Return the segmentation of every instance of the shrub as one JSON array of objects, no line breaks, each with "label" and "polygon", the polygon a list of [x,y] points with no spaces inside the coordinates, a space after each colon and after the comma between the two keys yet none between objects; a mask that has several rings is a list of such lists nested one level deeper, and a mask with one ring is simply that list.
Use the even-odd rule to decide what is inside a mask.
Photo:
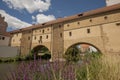
[{"label": "shrub", "polygon": [[41,59],[48,60],[52,57],[51,56],[50,54],[43,54],[45,55],[41,56]]},{"label": "shrub", "polygon": [[95,55],[91,55],[94,57],[89,59],[91,60],[88,65],[87,62],[83,67],[79,68],[77,68],[77,74],[76,72],[77,76],[77,79],[80,80],[80,79],[85,80],[119,80],[120,78],[119,74],[120,76],[120,56],[116,55],[112,56],[114,55],[102,55],[102,56],[98,58],[99,57],[95,58],[94,59]]},{"label": "shrub", "polygon": [[1,62],[2,62],[1,58],[0,61]]},{"label": "shrub", "polygon": [[64,58],[65,58],[67,62],[78,62],[80,59],[79,50],[76,46],[74,47],[70,47],[66,52],[64,56]]}]

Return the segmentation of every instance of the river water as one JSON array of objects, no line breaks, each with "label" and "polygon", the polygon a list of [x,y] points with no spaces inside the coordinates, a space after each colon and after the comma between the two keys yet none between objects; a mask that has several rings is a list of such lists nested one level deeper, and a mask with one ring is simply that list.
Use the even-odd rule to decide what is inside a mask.
[{"label": "river water", "polygon": [[9,74],[9,72],[16,70],[18,63],[0,63],[0,80],[6,80],[6,78]]}]

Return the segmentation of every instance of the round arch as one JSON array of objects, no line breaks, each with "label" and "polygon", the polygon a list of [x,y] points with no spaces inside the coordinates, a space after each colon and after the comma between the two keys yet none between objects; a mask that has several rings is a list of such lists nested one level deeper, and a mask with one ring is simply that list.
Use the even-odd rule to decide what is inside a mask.
[{"label": "round arch", "polygon": [[36,55],[36,58],[46,59],[50,59],[51,57],[51,52],[50,51],[46,46],[42,45],[38,45],[36,46],[32,49],[33,56],[34,55]]},{"label": "round arch", "polygon": [[84,42],[79,42],[75,43],[71,45],[66,49],[64,53],[66,53],[67,50],[72,47],[76,45],[86,44],[91,46],[95,48],[99,53],[102,53],[100,49],[96,46],[90,43]]}]

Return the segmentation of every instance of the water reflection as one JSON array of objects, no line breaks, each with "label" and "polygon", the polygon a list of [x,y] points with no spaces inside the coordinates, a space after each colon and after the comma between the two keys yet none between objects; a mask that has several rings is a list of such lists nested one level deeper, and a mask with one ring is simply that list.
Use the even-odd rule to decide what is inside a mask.
[{"label": "water reflection", "polygon": [[11,72],[15,70],[16,70],[18,63],[0,63],[0,80],[6,80],[6,76],[10,74],[8,73]]}]

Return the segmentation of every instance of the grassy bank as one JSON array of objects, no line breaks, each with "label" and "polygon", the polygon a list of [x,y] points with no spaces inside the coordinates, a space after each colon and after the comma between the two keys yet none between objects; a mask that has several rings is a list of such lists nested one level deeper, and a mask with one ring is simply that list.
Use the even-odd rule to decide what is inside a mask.
[{"label": "grassy bank", "polygon": [[32,60],[25,56],[17,56],[15,57],[0,57],[0,63],[12,62],[23,61]]},{"label": "grassy bank", "polygon": [[120,56],[118,55],[102,55],[101,57],[93,58],[96,56],[87,56],[87,58],[81,58],[84,60],[77,63],[69,63],[57,61],[55,62],[47,62],[44,64],[42,64],[41,60],[37,61],[33,61],[28,63],[27,64],[23,62],[24,63],[19,64],[18,70],[15,70],[17,71],[11,73],[11,76],[7,77],[7,80],[120,80]]},{"label": "grassy bank", "polygon": [[87,62],[85,65],[81,66],[81,68],[76,68],[77,80],[120,80],[120,75],[119,77],[120,73],[120,56],[118,55],[104,55],[100,58],[94,59],[88,64]]}]

